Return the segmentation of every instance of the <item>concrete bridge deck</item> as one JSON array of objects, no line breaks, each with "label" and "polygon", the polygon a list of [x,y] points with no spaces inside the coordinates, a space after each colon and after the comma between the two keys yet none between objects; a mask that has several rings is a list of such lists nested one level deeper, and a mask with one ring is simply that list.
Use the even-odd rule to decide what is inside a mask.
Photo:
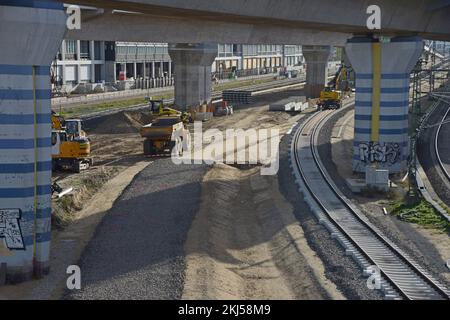
[{"label": "concrete bridge deck", "polygon": [[[96,17],[104,24],[109,20],[114,27],[111,18],[106,18],[113,9],[146,14],[139,17],[133,16],[138,24],[148,23],[148,26],[156,26],[156,22],[163,23],[158,17],[166,19],[165,30],[176,20],[178,32],[191,39],[193,30],[198,30],[199,34],[192,39],[204,43],[212,38],[207,34],[213,34],[217,41],[241,43],[299,43],[291,33],[298,32],[304,36],[305,41],[314,40],[314,43],[301,43],[305,44],[320,44],[318,38],[326,39],[328,45],[332,45],[353,34],[368,33],[366,22],[369,15],[365,12],[370,5],[378,5],[381,10],[381,26],[384,34],[407,35],[416,35],[427,39],[450,40],[449,30],[450,24],[448,18],[450,11],[449,1],[425,0],[403,0],[399,1],[385,0],[368,1],[350,0],[335,1],[331,0],[314,1],[310,0],[295,1],[291,0],[232,0],[224,2],[197,0],[186,1],[176,0],[68,0],[69,3],[93,6],[105,9],[105,13]],[[123,29],[126,18],[123,13],[115,13],[115,19]],[[113,28],[110,33],[119,36],[120,32],[119,28]],[[253,36],[245,36],[248,27],[253,31]],[[238,25],[242,31],[242,35],[234,34]],[[80,32],[85,36],[93,30],[89,29]],[[266,31],[266,37],[256,36],[262,31]],[[154,33],[150,27],[144,31],[148,34]],[[103,38],[107,33],[97,29]],[[203,30],[197,28],[197,24],[204,25]],[[92,23],[99,26],[93,18]],[[158,32],[162,29],[157,27]]]}]

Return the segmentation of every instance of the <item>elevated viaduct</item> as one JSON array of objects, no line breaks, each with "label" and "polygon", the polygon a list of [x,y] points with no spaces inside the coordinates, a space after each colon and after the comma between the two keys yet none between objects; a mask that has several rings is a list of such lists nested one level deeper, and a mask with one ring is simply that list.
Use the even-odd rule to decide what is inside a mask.
[{"label": "elevated viaduct", "polygon": [[[405,170],[408,145],[408,112],[409,74],[423,50],[423,38],[443,40],[450,40],[450,0],[377,0],[371,1],[349,0],[334,1],[330,0],[232,0],[219,2],[203,0],[91,0],[69,0],[71,4],[85,5],[96,8],[83,11],[81,30],[66,31],[66,16],[62,1],[48,0],[1,0],[0,5],[0,40],[2,44],[0,59],[0,238],[0,265],[6,266],[6,276],[9,283],[30,279],[33,274],[40,276],[48,272],[51,227],[51,143],[49,67],[64,37],[91,40],[156,41],[172,43],[170,53],[175,63],[176,89],[176,103],[182,107],[210,101],[210,68],[217,49],[211,43],[239,43],[302,44],[308,66],[306,91],[313,97],[325,84],[325,67],[331,46],[346,46],[346,53],[356,73],[355,150],[353,162],[354,171],[363,171],[366,164],[375,161],[393,173]],[[367,7],[376,4],[381,8],[381,32],[374,32],[366,29]],[[379,34],[389,37],[389,42],[379,42]]]}]

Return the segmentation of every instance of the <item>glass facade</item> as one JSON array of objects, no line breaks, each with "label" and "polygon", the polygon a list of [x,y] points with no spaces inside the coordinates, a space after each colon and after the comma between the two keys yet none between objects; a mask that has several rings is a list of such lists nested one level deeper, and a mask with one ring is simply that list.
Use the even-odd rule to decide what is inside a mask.
[{"label": "glass facade", "polygon": [[137,61],[168,60],[168,45],[159,43],[140,43],[120,42],[116,42],[116,61],[126,61],[128,62]]},{"label": "glass facade", "polygon": [[90,42],[88,41],[80,41],[80,58],[84,60],[89,60],[91,59],[90,54]]},{"label": "glass facade", "polygon": [[282,47],[284,46],[278,45],[243,45],[243,56],[247,56],[268,55],[281,55],[282,53]]},{"label": "glass facade", "polygon": [[64,60],[76,60],[77,48],[77,41],[75,40],[66,40],[65,43],[65,56],[61,58]]},{"label": "glass facade", "polygon": [[[104,81],[109,82],[114,82],[118,80],[121,72],[125,71],[126,78],[137,78],[144,77],[155,78],[172,75],[174,69],[168,51],[168,43],[113,42],[65,40],[58,56],[58,62],[55,71],[63,83],[98,82]],[[301,66],[303,61],[300,45],[260,45],[238,44],[218,44],[218,55],[212,66],[212,72],[219,75],[218,79],[228,77],[241,77],[264,74],[272,74],[280,72],[285,66]]]}]

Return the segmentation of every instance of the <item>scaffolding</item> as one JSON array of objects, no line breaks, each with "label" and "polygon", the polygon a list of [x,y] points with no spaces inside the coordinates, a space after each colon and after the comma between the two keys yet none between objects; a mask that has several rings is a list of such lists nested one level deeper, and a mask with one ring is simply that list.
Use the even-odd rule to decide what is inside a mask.
[{"label": "scaffolding", "polygon": [[[411,114],[410,149],[408,160],[409,194],[412,198],[417,196],[416,176],[417,172],[417,144],[421,130],[426,128],[423,123],[426,118],[425,116],[428,110],[424,110],[422,106],[424,99],[431,100],[437,100],[433,106],[432,110],[438,105],[439,101],[446,97],[450,100],[450,93],[440,89],[436,89],[436,81],[441,81],[447,84],[450,77],[450,60],[444,49],[444,51],[438,64],[436,60],[437,54],[436,42],[432,41],[428,43],[428,51],[424,53],[423,58],[419,59],[412,73],[412,87]],[[424,88],[423,83],[428,83],[428,88]]]}]

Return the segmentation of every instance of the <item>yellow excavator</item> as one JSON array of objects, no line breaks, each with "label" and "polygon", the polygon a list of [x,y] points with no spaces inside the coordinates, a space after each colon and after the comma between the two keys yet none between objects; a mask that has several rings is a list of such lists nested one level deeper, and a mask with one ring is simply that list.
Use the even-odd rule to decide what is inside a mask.
[{"label": "yellow excavator", "polygon": [[342,101],[343,93],[344,92],[349,90],[348,83],[347,69],[343,62],[339,69],[331,81],[329,81],[326,87],[321,91],[319,100],[318,100],[317,104],[322,110],[335,109],[340,109]]},{"label": "yellow excavator", "polygon": [[82,170],[88,169],[93,164],[93,160],[90,157],[90,142],[86,134],[82,128],[82,119],[70,119],[66,120],[58,114],[52,111],[52,134],[51,138],[52,146],[52,168],[54,171],[60,169],[73,171],[78,173]]},{"label": "yellow excavator", "polygon": [[154,100],[147,98],[147,100],[149,103],[150,109],[150,113],[154,119],[158,119],[160,117],[165,116],[174,117],[178,117],[182,120],[181,121],[187,124],[187,123],[192,122],[190,114],[186,112],[182,112],[166,106],[164,100]]}]

